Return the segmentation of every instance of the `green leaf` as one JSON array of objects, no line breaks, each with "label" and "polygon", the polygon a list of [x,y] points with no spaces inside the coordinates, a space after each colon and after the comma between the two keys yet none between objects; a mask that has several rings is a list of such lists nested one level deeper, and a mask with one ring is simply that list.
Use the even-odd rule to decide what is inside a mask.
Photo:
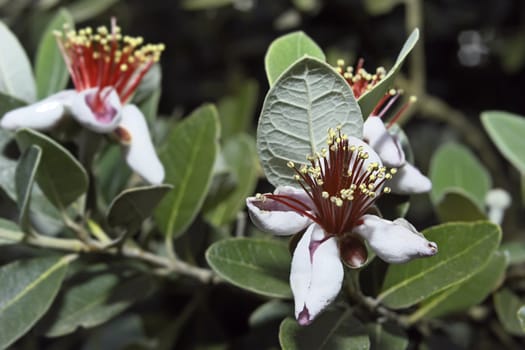
[{"label": "green leaf", "polygon": [[18,243],[20,241],[26,236],[22,233],[20,229],[16,223],[0,218],[0,246],[3,245]]},{"label": "green leaf", "polygon": [[16,261],[0,268],[0,348],[6,348],[29,330],[40,317],[47,311],[58,292],[66,272],[67,266],[72,257],[53,256]]},{"label": "green leaf", "polygon": [[134,230],[138,228],[143,221],[152,215],[154,210],[167,193],[173,188],[171,185],[158,185],[154,186],[150,186],[131,188],[124,191],[117,196],[110,205],[107,216],[108,224],[112,226],[119,226]]},{"label": "green leaf", "polygon": [[525,333],[525,305],[524,305],[520,307],[517,312],[517,316],[521,326],[522,331]]},{"label": "green leaf", "polygon": [[439,148],[433,156],[430,165],[430,177],[432,184],[431,198],[434,204],[438,204],[446,191],[457,188],[463,191],[480,209],[484,208],[485,197],[491,186],[491,179],[489,173],[470,150],[461,145],[453,143],[447,143]]},{"label": "green leaf", "polygon": [[358,101],[363,116],[368,117],[373,110],[377,103],[394,84],[395,78],[401,68],[402,64],[408,55],[412,50],[416,44],[419,38],[419,31],[416,27],[410,35],[404,44],[393,66],[382,80],[370,90],[361,96]]},{"label": "green leaf", "polygon": [[118,147],[109,147],[97,157],[94,172],[97,180],[96,184],[99,190],[101,197],[105,199],[106,203],[111,202],[116,195],[124,189],[132,173],[124,158],[121,151]]},{"label": "green leaf", "polygon": [[38,132],[28,129],[21,129],[16,132],[16,139],[22,151],[24,151],[32,145],[38,145],[42,150],[42,157],[40,166],[39,166],[36,179],[43,192],[53,205],[58,208],[65,208],[87,191],[88,183],[87,173],[82,166],[67,150],[50,138]]},{"label": "green leaf", "polygon": [[35,83],[29,59],[19,41],[4,23],[0,21],[0,52],[2,53],[0,56],[0,92],[9,95],[26,102],[34,102],[36,98],[36,92]]},{"label": "green leaf", "polygon": [[158,338],[154,339],[148,339],[144,330],[142,317],[136,314],[130,314],[128,313],[109,322],[89,333],[89,337],[83,338],[82,350],[118,349],[123,350],[144,350],[151,349],[160,350]]},{"label": "green leaf", "polygon": [[175,190],[166,196],[155,211],[155,218],[163,232],[170,237],[176,237],[183,233],[192,222],[202,206],[211,182],[213,166],[218,150],[218,140],[219,134],[218,117],[216,109],[213,105],[204,105],[196,110],[173,129],[167,138],[165,146],[160,149],[159,156],[165,167],[166,173],[165,182],[173,185]]},{"label": "green leaf", "polygon": [[351,316],[349,310],[328,310],[320,315],[310,326],[303,327],[299,325],[295,319],[291,318],[286,318],[281,324],[279,332],[279,339],[282,349],[287,350],[366,350],[370,349],[370,341],[367,334],[366,329],[359,321]]},{"label": "green leaf", "polygon": [[254,80],[250,79],[241,83],[234,95],[225,97],[220,100],[217,106],[219,114],[221,126],[221,139],[225,141],[229,140],[234,135],[248,131],[249,126],[251,125],[257,103],[258,93],[258,83]]},{"label": "green leaf", "polygon": [[525,133],[525,117],[502,111],[487,111],[489,112],[482,112],[481,119],[483,126],[498,149],[506,159],[522,173],[525,173],[525,155],[523,151],[523,142],[522,138]]},{"label": "green leaf", "polygon": [[73,3],[67,7],[68,12],[69,11],[75,22],[83,22],[87,20],[91,19],[104,12],[120,0],[78,0]]},{"label": "green leaf", "polygon": [[245,207],[245,198],[253,193],[257,180],[257,172],[258,166],[255,146],[255,142],[251,136],[241,134],[229,140],[222,151],[226,162],[232,171],[238,181],[236,187],[216,206],[211,210],[205,213],[205,219],[211,224],[216,227],[221,227],[236,219],[238,212]]},{"label": "green leaf", "polygon": [[405,350],[408,346],[409,342],[407,337],[405,333],[402,329],[395,325],[390,323],[370,323],[366,325],[366,327],[370,340],[370,348],[376,350]]},{"label": "green leaf", "polygon": [[522,300],[508,288],[505,288],[494,294],[494,306],[499,319],[504,329],[512,335],[523,336],[525,333],[518,318],[518,311],[524,304]]},{"label": "green leaf", "polygon": [[281,320],[285,317],[293,314],[293,306],[291,303],[282,301],[282,300],[273,299],[263,304],[253,311],[249,318],[249,323],[251,327],[258,327],[273,321]]},{"label": "green leaf", "polygon": [[506,242],[501,245],[500,250],[507,255],[509,259],[508,264],[513,265],[521,264],[525,262],[525,242],[519,241],[515,241],[511,242]]},{"label": "green leaf", "polygon": [[156,62],[150,69],[143,78],[137,88],[134,94],[132,99],[134,104],[139,104],[143,102],[157,92],[161,87],[162,74],[160,64]]},{"label": "green leaf", "polygon": [[19,210],[19,222],[22,230],[27,233],[31,233],[31,226],[29,214],[30,210],[31,195],[35,178],[40,162],[42,154],[41,148],[37,146],[30,146],[21,156],[18,163],[15,174],[15,183],[17,194],[17,199]]},{"label": "green leaf", "polygon": [[500,285],[503,279],[507,265],[507,259],[504,253],[496,251],[480,271],[475,274],[462,283],[451,287],[424,301],[420,307],[411,317],[412,321],[425,317],[427,318],[438,317],[465,310],[481,302],[495,289]]},{"label": "green leaf", "polygon": [[484,212],[480,208],[478,204],[473,202],[470,196],[466,194],[461,188],[453,188],[444,191],[439,202],[437,203],[436,210],[441,222],[466,221],[471,221],[486,220],[487,218]]},{"label": "green leaf", "polygon": [[54,32],[63,30],[65,24],[74,29],[74,23],[72,18],[68,11],[64,9],[60,9],[50,21],[40,41],[36,55],[35,70],[37,94],[38,99],[42,99],[57,92],[62,90],[66,87],[69,75],[68,70],[56,41]]},{"label": "green leaf", "polygon": [[432,227],[423,231],[426,238],[437,243],[439,248],[439,253],[432,257],[414,260],[409,263],[389,266],[381,292],[378,298],[387,306],[395,309],[409,307],[443,290],[466,280],[483,268],[500,243],[501,233],[499,226],[486,222],[476,222],[474,223],[451,223]]},{"label": "green leaf", "polygon": [[26,102],[20,100],[14,97],[1,93],[0,94],[0,120],[4,115],[4,114],[16,108],[21,107],[26,105]]},{"label": "green leaf", "polygon": [[270,44],[265,57],[265,66],[267,77],[271,87],[276,81],[292,64],[306,56],[319,59],[321,61],[325,61],[325,55],[319,46],[307,35],[301,31],[296,31],[277,38]]},{"label": "green leaf", "polygon": [[288,160],[299,164],[305,164],[307,155],[314,154],[326,147],[327,129],[342,126],[343,132],[350,136],[361,137],[363,121],[357,103],[349,86],[346,82],[332,67],[316,59],[306,57],[297,62],[286,71],[269,91],[264,102],[257,130],[257,147],[264,170],[269,182],[275,186],[282,185],[288,185],[297,186],[297,182],[293,179],[294,173],[287,165]]},{"label": "green leaf", "polygon": [[44,319],[46,327],[45,335],[49,337],[63,336],[74,331],[79,327],[90,328],[101,324],[121,313],[135,302],[147,296],[152,292],[155,283],[151,276],[143,275],[137,275],[127,276],[116,273],[105,272],[96,275],[75,279],[65,289],[57,299],[57,309],[49,313],[50,321]]},{"label": "green leaf", "polygon": [[148,97],[138,105],[141,111],[144,115],[149,124],[152,124],[156,120],[158,112],[158,108],[160,100],[161,94],[161,90],[160,86],[157,90],[153,91],[149,97]]},{"label": "green leaf", "polygon": [[291,292],[288,281],[291,260],[289,251],[286,245],[274,240],[264,240],[249,238],[236,238],[219,241],[210,246],[206,252],[206,259],[211,268],[220,276],[229,282],[239,287],[262,295],[279,298],[291,298]]}]

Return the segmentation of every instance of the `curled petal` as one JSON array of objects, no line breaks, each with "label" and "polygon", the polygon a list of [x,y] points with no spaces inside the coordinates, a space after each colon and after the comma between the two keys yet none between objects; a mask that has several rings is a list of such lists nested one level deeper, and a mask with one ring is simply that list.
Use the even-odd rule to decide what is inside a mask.
[{"label": "curled petal", "polygon": [[388,183],[388,186],[392,188],[392,192],[399,194],[409,194],[424,193],[430,191],[432,187],[432,182],[415,167],[409,163],[405,163],[405,165],[399,168],[397,172]]},{"label": "curled petal", "polygon": [[301,326],[310,324],[321,311],[335,299],[341,289],[344,273],[335,236],[327,239],[321,227],[316,224],[311,224],[299,242],[294,252],[291,266],[290,283],[294,297],[295,305],[295,316]]},{"label": "curled petal", "polygon": [[122,121],[118,128],[121,131],[116,134],[121,137],[121,139],[125,152],[125,157],[128,164],[131,168],[147,181],[152,184],[160,184],[164,179],[164,168],[157,155],[151,140],[147,124],[143,115],[137,107],[133,105],[126,105],[122,110]]},{"label": "curled petal", "polygon": [[366,214],[361,219],[362,223],[354,228],[353,232],[358,234],[362,237],[367,240],[370,246],[381,259],[389,263],[403,263],[417,257],[423,257],[435,255],[438,251],[436,243],[428,241],[423,235],[416,231],[414,227],[404,219],[397,219],[393,222],[388,220],[382,219],[374,215]]},{"label": "curled petal", "polygon": [[77,94],[73,100],[72,107],[72,115],[80,124],[93,131],[100,133],[108,133],[113,131],[119,124],[121,120],[121,115],[122,105],[119,97],[116,91],[112,88],[107,87],[99,94],[102,99],[100,106],[97,101],[97,96],[98,88],[93,88],[82,91]]},{"label": "curled petal", "polygon": [[388,167],[401,167],[405,162],[405,156],[401,146],[397,138],[391,135],[386,128],[381,118],[375,116],[371,116],[364,122],[363,136],[369,143],[372,148],[376,151],[383,162],[384,165]]},{"label": "curled petal", "polygon": [[[287,206],[275,200],[263,197],[247,197],[246,202],[251,220],[261,230],[277,235],[292,235],[306,228],[312,221],[307,217],[297,213]],[[299,201],[304,204],[307,208],[311,208],[312,204],[310,199],[304,191],[288,186],[280,186],[275,190],[274,194],[285,195]]]},{"label": "curled petal", "polygon": [[75,90],[67,90],[55,94],[33,104],[15,109],[5,114],[0,123],[0,126],[5,129],[14,130],[25,127],[40,130],[47,130],[53,128],[69,110],[71,103],[71,101],[76,94]]}]

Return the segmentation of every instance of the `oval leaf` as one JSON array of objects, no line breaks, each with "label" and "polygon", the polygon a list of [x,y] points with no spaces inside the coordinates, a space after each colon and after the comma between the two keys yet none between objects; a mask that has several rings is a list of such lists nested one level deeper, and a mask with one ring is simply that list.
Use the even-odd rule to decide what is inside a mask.
[{"label": "oval leaf", "polygon": [[72,17],[66,9],[60,9],[50,21],[40,41],[36,55],[35,70],[37,94],[38,99],[42,99],[50,95],[62,90],[66,87],[69,75],[68,70],[56,41],[54,31],[61,31],[66,24],[70,28],[74,28],[74,23]]},{"label": "oval leaf", "polygon": [[405,350],[408,346],[409,342],[407,337],[404,331],[399,327],[394,324],[388,323],[371,323],[366,325],[367,330],[370,338],[371,349],[378,350]]},{"label": "oval leaf", "polygon": [[4,93],[26,102],[33,102],[36,98],[36,92],[35,83],[29,59],[19,41],[4,23],[0,21],[0,52],[2,53],[0,56],[0,92]]},{"label": "oval leaf", "polygon": [[317,58],[322,61],[325,61],[325,55],[319,46],[307,35],[301,31],[297,31],[282,36],[274,40],[270,45],[265,56],[265,67],[267,76],[270,86],[272,86],[282,73],[288,69],[294,63],[305,56]]},{"label": "oval leaf", "polygon": [[476,205],[480,208],[484,208],[485,197],[491,185],[491,180],[490,175],[485,168],[472,153],[472,152],[465,147],[461,145],[453,143],[449,143],[440,147],[433,156],[431,161],[429,174],[432,182],[432,186],[431,199],[436,206],[441,201],[445,191],[458,188],[471,198]]},{"label": "oval leaf", "polygon": [[375,107],[377,103],[394,84],[395,77],[400,70],[403,62],[416,44],[419,38],[419,31],[416,27],[410,35],[404,44],[393,66],[386,75],[384,79],[382,80],[370,90],[361,96],[358,101],[363,116],[368,117]]},{"label": "oval leaf", "polygon": [[89,328],[102,324],[122,312],[134,303],[150,294],[154,285],[153,280],[150,276],[142,275],[137,275],[125,277],[115,273],[104,273],[98,275],[80,278],[71,282],[71,287],[66,289],[57,299],[57,309],[50,312],[49,317],[53,321],[42,320],[47,327],[45,334],[49,337],[55,337],[68,334],[80,327]]},{"label": "oval leaf", "polygon": [[494,296],[494,306],[499,319],[504,329],[511,334],[521,336],[525,335],[525,332],[521,326],[520,320],[518,318],[518,310],[524,304],[522,300],[508,288],[504,288],[496,293]]},{"label": "oval leaf", "polygon": [[8,220],[0,218],[0,246],[4,245],[17,243],[23,239],[25,235],[21,231],[17,224]]},{"label": "oval leaf", "polygon": [[441,199],[437,204],[436,210],[441,222],[464,221],[470,221],[487,220],[485,213],[480,208],[478,204],[474,202],[469,195],[465,194],[465,192],[459,188],[453,188],[443,192]]},{"label": "oval leaf", "polygon": [[424,301],[419,310],[414,313],[410,318],[412,322],[424,317],[438,317],[467,309],[481,302],[502,282],[507,265],[507,259],[504,253],[499,252],[495,252],[490,259],[480,271],[461,284],[451,287],[436,295]]},{"label": "oval leaf", "polygon": [[24,232],[29,233],[31,230],[31,225],[29,216],[31,195],[35,178],[40,162],[42,154],[41,148],[37,146],[30,146],[23,154],[20,158],[15,173],[15,183],[17,194],[17,199],[19,210],[19,220],[20,226]]},{"label": "oval leaf", "polygon": [[107,218],[109,225],[125,227],[131,230],[138,228],[143,221],[152,215],[154,210],[158,204],[173,187],[170,185],[159,185],[157,186],[147,186],[128,189],[119,194],[113,201],[109,208]]},{"label": "oval leaf", "polygon": [[9,111],[26,105],[26,102],[20,100],[14,97],[1,93],[0,94],[0,118],[4,116],[3,115]]},{"label": "oval leaf", "polygon": [[320,315],[310,326],[304,327],[299,325],[295,319],[291,318],[286,318],[281,324],[279,332],[279,339],[282,349],[291,350],[366,350],[370,348],[370,341],[365,327],[356,319],[351,316],[349,310],[345,311],[341,310],[329,310]]},{"label": "oval leaf", "polygon": [[257,147],[264,170],[269,182],[275,186],[282,185],[288,185],[297,186],[297,182],[293,179],[294,172],[287,167],[287,162],[292,161],[299,164],[305,164],[307,155],[314,154],[326,146],[327,130],[341,125],[345,134],[361,138],[363,120],[352,91],[344,79],[326,63],[310,58],[303,58],[286,71],[269,91],[264,102],[257,130]]},{"label": "oval leaf", "polygon": [[65,275],[68,263],[72,256],[60,257],[56,256],[17,261],[0,268],[0,348],[6,348],[30,329],[33,325],[47,310],[57,294]]},{"label": "oval leaf", "polygon": [[282,300],[275,299],[267,302],[263,304],[253,311],[249,318],[249,323],[251,327],[259,327],[265,324],[275,321],[280,321],[284,318],[294,314],[293,306],[291,303],[282,301]]},{"label": "oval leaf", "polygon": [[525,117],[501,111],[491,111],[482,113],[481,118],[483,126],[498,149],[506,159],[516,167],[522,174],[525,173],[525,159],[523,137],[525,133]]},{"label": "oval leaf", "polygon": [[32,145],[38,145],[42,150],[42,157],[40,166],[39,166],[36,179],[42,191],[54,206],[58,208],[65,208],[80,196],[86,192],[88,185],[88,180],[87,173],[79,162],[64,148],[56,142],[48,137],[38,132],[28,129],[20,129],[16,134],[16,139],[23,152]]},{"label": "oval leaf", "polygon": [[218,138],[219,132],[217,111],[213,105],[205,105],[195,111],[172,130],[167,138],[165,146],[160,149],[159,156],[166,169],[166,175],[165,182],[173,185],[175,190],[168,194],[160,204],[155,212],[155,218],[164,233],[169,236],[176,237],[183,233],[193,220],[202,206],[210,185],[214,161],[218,150]]},{"label": "oval leaf", "polygon": [[206,252],[207,262],[216,273],[229,282],[241,288],[260,294],[272,297],[285,298],[291,298],[291,291],[289,285],[289,272],[291,260],[290,254],[286,245],[274,240],[264,240],[248,238],[238,238],[219,241],[210,246]]},{"label": "oval leaf", "polygon": [[451,223],[433,227],[422,232],[426,238],[437,243],[439,248],[439,253],[432,257],[415,260],[405,264],[389,266],[381,292],[378,298],[387,306],[395,309],[409,307],[440,291],[464,281],[482,269],[500,243],[501,233],[499,226],[486,222],[477,222],[475,223]]}]

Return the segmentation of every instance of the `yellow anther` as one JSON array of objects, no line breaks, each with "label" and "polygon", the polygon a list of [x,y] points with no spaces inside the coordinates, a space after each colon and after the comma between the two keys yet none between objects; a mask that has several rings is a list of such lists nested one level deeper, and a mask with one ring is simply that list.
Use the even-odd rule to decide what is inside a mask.
[{"label": "yellow anther", "polygon": [[337,66],[343,67],[345,65],[345,61],[342,59],[338,59],[337,62]]},{"label": "yellow anther", "polygon": [[391,193],[391,188],[389,187],[384,187],[383,192],[389,194],[387,193]]},{"label": "yellow anther", "polygon": [[294,162],[290,161],[288,163],[287,161],[287,166],[290,168],[295,168],[295,166]]},{"label": "yellow anther", "polygon": [[321,197],[325,199],[329,198],[329,193],[325,191],[323,191],[321,195],[323,196]]},{"label": "yellow anther", "polygon": [[125,72],[128,68],[127,64],[121,64],[120,66],[120,70],[124,72],[124,70]]},{"label": "yellow anther", "polygon": [[391,170],[390,168],[390,173],[393,175],[397,173],[397,169],[396,168],[392,168]]}]

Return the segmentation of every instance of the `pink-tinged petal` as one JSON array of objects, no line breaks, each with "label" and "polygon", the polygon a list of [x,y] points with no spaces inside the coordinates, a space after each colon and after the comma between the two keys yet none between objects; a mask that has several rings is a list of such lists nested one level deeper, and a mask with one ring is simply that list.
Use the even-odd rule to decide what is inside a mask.
[{"label": "pink-tinged petal", "polygon": [[53,128],[69,111],[71,101],[76,94],[75,90],[67,90],[55,94],[33,104],[15,109],[5,114],[0,122],[0,126],[5,129],[14,130],[25,127],[40,130],[47,130]]},{"label": "pink-tinged petal", "polygon": [[95,103],[96,95],[98,88],[92,88],[79,92],[75,97],[72,104],[72,115],[80,124],[93,131],[100,133],[108,133],[113,131],[121,123],[121,115],[122,105],[119,97],[116,91],[112,88],[107,87],[100,93],[104,98],[103,108],[99,111],[97,111],[92,107]]},{"label": "pink-tinged petal", "polygon": [[118,128],[122,131],[118,135],[122,137],[125,133],[124,139],[121,139],[124,149],[126,161],[130,167],[149,183],[154,184],[160,184],[164,179],[165,173],[164,168],[157,155],[151,139],[146,121],[141,111],[135,105],[126,105],[122,110],[122,120]]},{"label": "pink-tinged petal", "polygon": [[405,162],[405,156],[401,146],[397,138],[391,135],[386,128],[381,118],[374,116],[370,116],[365,122],[363,128],[363,138],[368,141],[369,145],[377,152],[384,165],[388,167],[401,167]]},{"label": "pink-tinged petal", "polygon": [[294,297],[295,305],[295,315],[300,325],[307,325],[311,323],[319,313],[335,299],[341,289],[344,273],[335,237],[325,239],[324,232],[321,227],[316,224],[311,224],[299,242],[294,252],[291,266],[290,283]]},{"label": "pink-tinged petal", "polygon": [[397,172],[387,184],[391,188],[393,193],[402,194],[413,194],[429,192],[432,188],[432,184],[429,178],[424,175],[415,167],[409,163],[405,163],[405,165],[399,168]]},{"label": "pink-tinged petal", "polygon": [[[266,232],[281,236],[285,236],[294,234],[305,229],[312,221],[307,217],[297,213],[287,206],[275,200],[263,196],[257,197],[247,197],[246,202],[251,220],[258,228]],[[275,190],[274,194],[286,195],[295,199],[303,203],[309,208],[311,207],[311,201],[304,191],[288,186],[280,186]]]},{"label": "pink-tinged petal", "polygon": [[389,263],[403,263],[415,258],[435,255],[438,251],[437,244],[429,241],[421,234],[407,221],[401,218],[394,221],[385,220],[374,215],[367,214],[361,218],[362,224],[355,227],[353,232],[358,234],[363,238],[367,240],[370,246],[381,259]]}]

